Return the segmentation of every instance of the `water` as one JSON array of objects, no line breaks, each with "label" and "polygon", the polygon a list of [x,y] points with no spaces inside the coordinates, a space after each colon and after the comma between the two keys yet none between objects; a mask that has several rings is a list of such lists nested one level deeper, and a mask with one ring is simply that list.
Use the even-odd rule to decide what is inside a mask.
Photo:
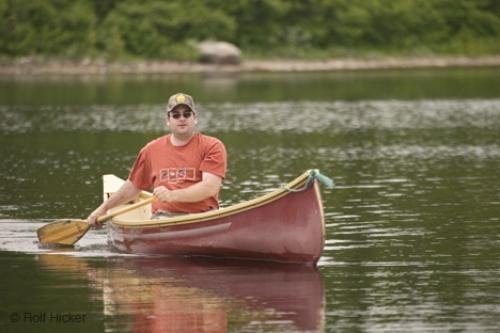
[{"label": "water", "polygon": [[[0,326],[2,331],[115,331],[230,332],[435,331],[498,331],[500,311],[500,91],[499,69],[305,74],[253,74],[225,77],[204,76],[16,79],[0,79],[0,153],[2,158],[0,190]],[[101,174],[112,173],[125,178],[138,150],[145,142],[163,133],[163,103],[169,94],[178,90],[191,91],[199,103],[202,132],[220,137],[226,144],[230,158],[229,172],[220,198],[225,206],[255,197],[294,178],[308,168],[318,168],[336,181],[334,190],[322,189],[327,229],[326,247],[317,269],[265,264],[179,258],[143,257],[116,253],[106,245],[105,230],[90,231],[73,250],[39,248],[34,231],[46,222],[63,217],[84,218],[101,200]]]}]

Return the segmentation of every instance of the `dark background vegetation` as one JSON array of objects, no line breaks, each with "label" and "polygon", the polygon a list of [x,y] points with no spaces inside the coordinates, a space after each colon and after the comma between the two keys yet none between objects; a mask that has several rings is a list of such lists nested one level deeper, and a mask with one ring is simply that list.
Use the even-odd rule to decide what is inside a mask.
[{"label": "dark background vegetation", "polygon": [[171,0],[0,0],[0,56],[7,58],[30,56],[70,58],[141,59],[191,60],[197,57],[195,46],[198,41],[209,39],[229,41],[240,47],[246,57],[326,58],[330,57],[380,55],[415,55],[454,54],[479,55],[500,53],[500,1],[496,0],[287,0]]}]

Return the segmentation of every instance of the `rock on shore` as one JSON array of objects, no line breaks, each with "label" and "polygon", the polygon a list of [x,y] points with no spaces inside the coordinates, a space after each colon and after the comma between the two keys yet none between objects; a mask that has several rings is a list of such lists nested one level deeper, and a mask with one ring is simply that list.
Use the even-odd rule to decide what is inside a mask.
[{"label": "rock on shore", "polygon": [[240,49],[233,44],[227,42],[219,41],[205,41],[198,44],[198,51],[200,54],[200,60],[202,63],[226,65],[236,65],[241,63],[241,53]]}]

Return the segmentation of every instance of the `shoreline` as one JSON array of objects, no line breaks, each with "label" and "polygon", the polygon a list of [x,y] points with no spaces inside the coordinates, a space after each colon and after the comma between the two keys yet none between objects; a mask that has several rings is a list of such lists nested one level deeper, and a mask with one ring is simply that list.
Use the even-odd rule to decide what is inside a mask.
[{"label": "shoreline", "polygon": [[53,75],[64,76],[131,74],[181,74],[270,72],[275,73],[298,72],[354,71],[385,69],[449,68],[456,67],[500,67],[500,55],[493,56],[470,57],[460,56],[408,57],[389,57],[369,59],[341,59],[319,60],[292,60],[288,59],[264,60],[245,60],[239,65],[227,65],[205,64],[193,62],[153,61],[109,62],[101,60],[39,60],[32,58],[22,58],[14,60],[0,60],[0,77],[35,76],[49,76]]}]

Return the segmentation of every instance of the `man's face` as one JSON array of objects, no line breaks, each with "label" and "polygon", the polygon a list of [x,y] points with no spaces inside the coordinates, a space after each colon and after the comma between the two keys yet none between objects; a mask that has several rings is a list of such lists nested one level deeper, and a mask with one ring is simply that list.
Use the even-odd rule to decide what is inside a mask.
[{"label": "man's face", "polygon": [[172,111],[168,112],[167,117],[167,125],[172,133],[173,134],[179,136],[190,136],[194,132],[197,122],[196,114],[187,106],[182,104],[175,107]]}]

